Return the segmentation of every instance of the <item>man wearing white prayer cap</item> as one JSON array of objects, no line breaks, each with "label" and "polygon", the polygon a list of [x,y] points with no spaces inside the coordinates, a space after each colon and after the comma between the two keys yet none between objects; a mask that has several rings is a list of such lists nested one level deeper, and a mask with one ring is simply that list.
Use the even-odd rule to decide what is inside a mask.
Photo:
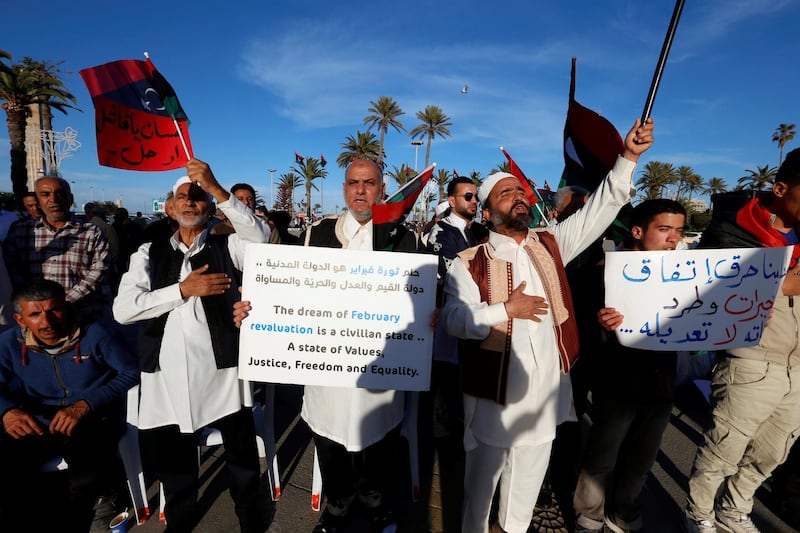
[{"label": "man wearing white prayer cap", "polygon": [[[626,136],[624,151],[583,208],[551,229],[529,229],[532,219],[531,206],[520,181],[511,174],[499,172],[488,177],[478,191],[483,217],[492,223],[487,242],[463,251],[453,263],[446,277],[441,318],[446,332],[461,339],[459,352],[464,400],[465,491],[462,518],[463,533],[525,533],[529,528],[533,511],[547,467],[556,425],[572,416],[572,397],[568,379],[562,379],[577,356],[577,330],[563,266],[599,237],[633,193],[632,178],[638,157],[653,144],[653,120],[641,126],[638,119]],[[499,520],[490,526],[488,522],[493,496],[499,488]]]},{"label": "man wearing white prayer cap", "polygon": [[[153,463],[149,468],[163,484],[166,501],[165,513],[169,532],[191,532],[197,519],[195,511],[199,485],[195,434],[207,426],[218,429],[222,436],[231,494],[242,532],[265,531],[268,518],[260,477],[260,470],[252,412],[246,405],[252,405],[249,383],[238,380],[238,330],[230,321],[230,310],[239,299],[244,253],[247,243],[267,243],[269,231],[249,208],[221,187],[206,163],[192,158],[187,165],[188,176],[180,177],[174,185],[171,215],[178,223],[178,231],[144,244],[131,256],[129,269],[122,278],[113,307],[114,318],[122,324],[141,322],[138,346],[141,380],[138,424],[144,457]],[[213,199],[232,223],[237,232],[229,235],[210,235],[206,224],[214,208]]]}]

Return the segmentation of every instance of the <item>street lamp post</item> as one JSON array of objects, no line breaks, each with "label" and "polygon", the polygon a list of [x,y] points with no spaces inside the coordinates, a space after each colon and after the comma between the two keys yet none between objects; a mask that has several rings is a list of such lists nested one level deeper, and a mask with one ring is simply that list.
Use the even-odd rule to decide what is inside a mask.
[{"label": "street lamp post", "polygon": [[273,188],[274,174],[277,170],[273,168],[271,168],[267,170],[270,174],[270,197],[269,201],[267,205],[268,210],[269,210],[273,207],[270,203],[274,204]]},{"label": "street lamp post", "polygon": [[411,144],[415,146],[415,164],[414,169],[416,173],[418,170],[418,152],[419,146],[423,144],[423,141],[418,139],[419,140],[413,140],[412,139]]}]

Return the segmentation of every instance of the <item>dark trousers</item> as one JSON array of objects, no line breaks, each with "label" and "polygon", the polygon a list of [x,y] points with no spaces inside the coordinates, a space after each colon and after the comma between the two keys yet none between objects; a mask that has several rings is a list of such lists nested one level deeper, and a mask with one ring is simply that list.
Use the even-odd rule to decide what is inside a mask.
[{"label": "dark trousers", "polygon": [[442,361],[433,361],[430,390],[419,393],[418,432],[419,465],[420,471],[421,527],[429,527],[428,505],[433,487],[434,464],[438,462],[439,485],[441,496],[441,501],[443,528],[446,533],[456,533],[461,531],[461,515],[463,500],[465,457],[463,442],[464,426],[463,401],[458,365]]},{"label": "dark trousers", "polygon": [[[653,402],[640,402],[620,400],[603,395],[595,394],[592,407],[592,423],[586,452],[574,498],[575,512],[597,520],[603,520],[604,509],[613,512],[626,521],[635,521],[640,515],[639,497],[648,473],[655,461],[663,433],[668,423],[673,404],[669,401]],[[609,476],[613,476],[613,486],[605,490]]]},{"label": "dark trousers", "polygon": [[[71,436],[48,433],[47,426],[58,408],[43,408],[36,412],[31,412],[44,427],[45,434],[41,436],[30,436],[17,440],[7,435],[0,424],[0,524],[0,530],[17,531],[35,531],[48,521],[38,521],[44,514],[55,513],[64,531],[87,530],[92,517],[92,510],[95,498],[119,487],[124,480],[124,472],[117,452],[122,430],[122,412],[110,408],[106,413],[92,413],[79,423]],[[60,457],[68,463],[68,469],[63,472],[44,472],[42,465]],[[17,525],[16,520],[23,520]]]},{"label": "dark trousers", "polygon": [[[199,488],[197,454],[197,435],[181,433],[176,425],[140,431],[140,443],[146,470],[150,472],[163,483],[166,502],[165,511],[169,532],[191,532],[197,521],[195,510]],[[263,492],[260,488],[260,470],[252,411],[248,407],[208,424],[221,432],[224,448],[223,457],[229,480],[230,492],[235,505],[235,511],[241,525],[245,528],[258,523],[262,518],[261,512]]]},{"label": "dark trousers", "polygon": [[384,503],[384,497],[393,485],[394,475],[398,461],[399,425],[377,442],[358,452],[349,452],[343,445],[319,435],[313,434],[323,482],[323,490],[328,500],[329,505],[343,512],[357,493],[368,507]]}]

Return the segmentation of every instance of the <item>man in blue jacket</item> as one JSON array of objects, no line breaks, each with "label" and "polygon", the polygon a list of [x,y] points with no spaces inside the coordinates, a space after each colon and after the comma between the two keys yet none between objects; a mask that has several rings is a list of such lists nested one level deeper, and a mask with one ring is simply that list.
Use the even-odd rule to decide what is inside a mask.
[{"label": "man in blue jacket", "polygon": [[119,460],[116,455],[117,444],[124,428],[124,401],[127,391],[139,382],[137,360],[119,340],[96,323],[81,325],[66,300],[64,288],[55,281],[45,280],[21,287],[13,297],[14,317],[19,326],[0,335],[0,464],[4,479],[0,486],[0,501],[9,513],[2,520],[24,519],[21,530],[28,529],[33,516],[23,511],[32,503],[41,503],[43,490],[54,488],[53,477],[43,478],[43,465],[54,458],[63,457],[68,464],[67,485],[59,500],[75,515],[58,519],[81,521],[80,513],[89,512],[95,497],[107,493],[118,480],[112,474],[121,472]]}]

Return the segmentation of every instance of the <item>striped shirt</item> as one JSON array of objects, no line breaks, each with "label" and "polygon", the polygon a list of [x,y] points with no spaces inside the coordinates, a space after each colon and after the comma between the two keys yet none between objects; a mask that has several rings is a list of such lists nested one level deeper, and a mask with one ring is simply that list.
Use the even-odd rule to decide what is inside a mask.
[{"label": "striped shirt", "polygon": [[110,264],[109,246],[100,229],[91,223],[82,222],[73,216],[65,225],[58,229],[47,223],[44,217],[17,223],[12,228],[3,244],[3,253],[9,275],[14,287],[45,279],[58,282],[65,288],[67,301],[84,305],[103,300],[102,290]]}]

